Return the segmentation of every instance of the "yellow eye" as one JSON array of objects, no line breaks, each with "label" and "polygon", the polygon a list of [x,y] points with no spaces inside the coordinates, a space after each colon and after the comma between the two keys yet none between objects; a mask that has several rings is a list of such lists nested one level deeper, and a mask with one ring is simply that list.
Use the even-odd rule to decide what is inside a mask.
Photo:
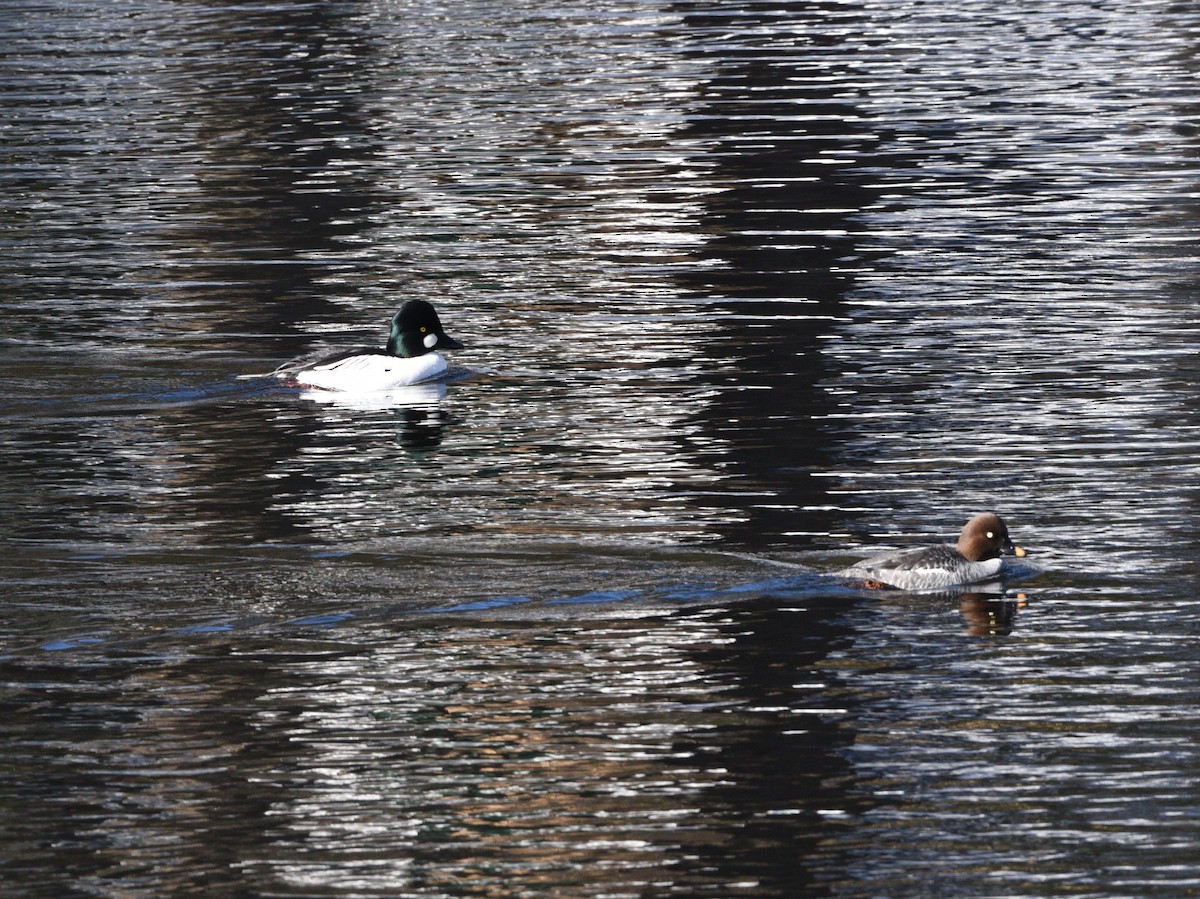
[{"label": "yellow eye", "polygon": [[990,531],[986,533],[986,537],[989,539],[994,539],[994,533]]},{"label": "yellow eye", "polygon": [[427,329],[425,326],[421,326],[420,329],[420,333],[424,334],[425,332],[426,334]]}]

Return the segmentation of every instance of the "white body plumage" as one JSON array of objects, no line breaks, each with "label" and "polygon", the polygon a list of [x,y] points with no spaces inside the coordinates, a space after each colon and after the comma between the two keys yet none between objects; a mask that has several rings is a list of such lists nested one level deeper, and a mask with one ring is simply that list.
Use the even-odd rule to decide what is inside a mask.
[{"label": "white body plumage", "polygon": [[343,393],[360,394],[378,393],[427,382],[443,377],[448,369],[445,358],[433,349],[462,349],[462,344],[444,332],[438,316],[431,304],[423,300],[409,300],[391,317],[389,341],[384,349],[350,349],[321,357],[296,360],[275,370],[275,376],[293,385]]},{"label": "white body plumage", "polygon": [[355,355],[325,363],[318,363],[289,374],[289,379],[298,385],[345,392],[377,392],[420,383],[441,377],[447,370],[446,360],[440,354],[432,353],[410,358],[405,358],[379,353]]}]

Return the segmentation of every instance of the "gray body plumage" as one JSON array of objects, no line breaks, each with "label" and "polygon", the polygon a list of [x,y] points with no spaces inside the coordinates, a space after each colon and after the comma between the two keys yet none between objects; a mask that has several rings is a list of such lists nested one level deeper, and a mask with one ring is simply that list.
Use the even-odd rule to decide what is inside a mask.
[{"label": "gray body plumage", "polygon": [[996,558],[979,561],[970,561],[962,556],[954,545],[941,544],[875,556],[862,561],[843,572],[844,577],[877,582],[904,590],[919,591],[942,589],[993,580],[998,577],[1004,564],[1002,559]]}]

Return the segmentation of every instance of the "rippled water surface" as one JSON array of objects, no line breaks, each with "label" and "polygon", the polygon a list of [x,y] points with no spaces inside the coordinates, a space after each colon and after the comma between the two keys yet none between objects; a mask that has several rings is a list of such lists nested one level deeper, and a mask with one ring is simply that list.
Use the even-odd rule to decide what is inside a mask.
[{"label": "rippled water surface", "polygon": [[[641,2],[24,2],[8,3],[0,66],[0,541],[0,771],[0,893],[16,896],[1123,896],[1200,894],[1196,505],[1200,499],[1200,236],[1200,10],[1175,2]],[[390,313],[410,296],[435,302],[447,330],[463,342],[444,386],[386,401],[300,395],[261,375],[310,350],[383,342]],[[1031,563],[1005,592],[923,597],[853,588],[835,571],[877,547],[953,538],[969,514],[998,509]]]}]

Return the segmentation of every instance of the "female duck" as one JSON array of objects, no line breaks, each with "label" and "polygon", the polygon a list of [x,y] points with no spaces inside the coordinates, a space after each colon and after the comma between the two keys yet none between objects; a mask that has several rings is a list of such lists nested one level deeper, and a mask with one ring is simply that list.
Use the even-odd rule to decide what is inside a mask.
[{"label": "female duck", "polygon": [[295,385],[347,392],[368,392],[383,391],[436,379],[446,373],[446,359],[434,349],[461,349],[463,344],[446,334],[432,305],[423,300],[409,300],[391,318],[390,335],[385,349],[359,348],[317,358],[307,358],[287,363],[275,371],[275,376]]},{"label": "female duck", "polygon": [[1005,566],[1002,555],[1026,556],[1025,550],[1012,544],[1005,522],[993,512],[974,516],[964,527],[956,544],[942,544],[901,551],[869,558],[844,571],[843,576],[864,582],[868,586],[888,586],[910,591],[925,591],[943,589],[999,579]]}]

